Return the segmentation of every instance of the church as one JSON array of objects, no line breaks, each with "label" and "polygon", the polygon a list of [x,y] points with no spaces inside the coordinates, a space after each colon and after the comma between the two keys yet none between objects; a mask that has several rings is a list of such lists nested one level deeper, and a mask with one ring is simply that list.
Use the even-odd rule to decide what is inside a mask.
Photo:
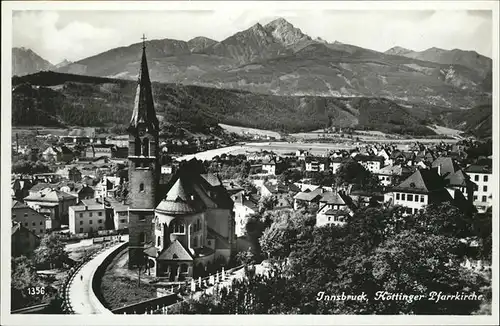
[{"label": "church", "polygon": [[233,202],[217,175],[203,173],[202,165],[195,160],[184,163],[165,186],[160,184],[159,122],[155,110],[146,56],[146,48],[144,42],[133,112],[128,129],[129,191],[130,204],[129,209],[129,268],[147,266],[149,275],[167,278],[172,281],[181,281],[190,277],[204,276],[215,267],[227,265],[235,249],[235,226],[233,212]]}]

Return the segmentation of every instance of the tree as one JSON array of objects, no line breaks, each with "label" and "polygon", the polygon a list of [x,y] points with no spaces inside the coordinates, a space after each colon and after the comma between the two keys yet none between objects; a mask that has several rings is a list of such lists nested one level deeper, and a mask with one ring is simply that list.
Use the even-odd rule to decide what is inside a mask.
[{"label": "tree", "polygon": [[45,236],[42,240],[40,246],[35,251],[35,261],[37,265],[42,265],[47,266],[50,268],[58,267],[62,266],[63,262],[68,258],[68,254],[65,250],[65,244],[61,241],[59,236],[53,233]]},{"label": "tree", "polygon": [[38,299],[28,293],[28,289],[32,287],[36,287],[41,285],[41,282],[36,272],[35,266],[33,264],[25,255],[11,259],[11,303],[12,309],[17,309],[28,305]]},{"label": "tree", "polygon": [[454,237],[463,238],[468,237],[472,235],[471,224],[472,226],[472,220],[464,215],[461,210],[454,206],[448,202],[438,204],[433,204],[427,205],[424,211],[420,213],[415,217],[419,227],[433,234],[450,236]]},{"label": "tree", "polygon": [[48,165],[40,161],[32,162],[34,161],[23,160],[19,160],[12,165],[12,173],[29,174],[46,173],[51,172],[51,170]]},{"label": "tree", "polygon": [[354,215],[347,219],[346,227],[348,234],[346,239],[354,243],[361,252],[366,253],[371,251],[390,236],[411,228],[415,225],[413,215],[404,215],[405,208],[398,206],[386,208],[372,207],[362,207],[355,212]]},{"label": "tree", "polygon": [[307,175],[311,177],[311,182],[316,185],[328,186],[332,186],[335,183],[336,179],[334,174],[330,171],[321,171],[317,172],[312,172]]},{"label": "tree", "polygon": [[258,203],[259,211],[261,214],[267,211],[274,209],[278,202],[277,198],[275,196],[271,195],[272,196],[261,196]]},{"label": "tree", "polygon": [[293,183],[298,182],[305,177],[302,171],[295,169],[287,169],[281,173],[278,177],[278,181],[279,181],[283,183],[291,182]]},{"label": "tree", "polygon": [[238,184],[244,189],[247,194],[253,194],[257,193],[257,189],[253,183],[247,178],[241,178],[238,180]]},{"label": "tree", "polygon": [[417,232],[413,230],[408,230],[393,236],[376,249],[372,258],[374,275],[381,289],[393,293],[422,294],[426,295],[425,300],[405,301],[385,301],[377,303],[377,309],[380,313],[399,314],[470,314],[479,307],[480,301],[468,300],[454,300],[440,301],[441,305],[429,300],[427,296],[432,291],[440,291],[447,294],[452,294],[464,292],[469,293],[473,291],[477,293],[485,282],[482,277],[469,270],[461,267],[458,263],[455,253],[459,244],[457,239],[444,236]]},{"label": "tree", "polygon": [[284,258],[288,257],[297,238],[303,233],[312,232],[315,223],[313,220],[313,215],[308,214],[304,211],[276,211],[271,218],[273,221],[271,225],[265,230],[259,240],[262,252],[267,253],[268,257]]},{"label": "tree", "polygon": [[492,252],[492,236],[493,232],[492,227],[492,211],[490,207],[485,213],[481,214],[476,214],[473,219],[471,228],[472,234],[480,240],[480,249],[478,258],[482,258],[488,262],[491,262]]},{"label": "tree", "polygon": [[335,174],[335,184],[337,187],[342,185],[353,184],[357,185],[364,189],[371,189],[375,188],[379,186],[379,181],[377,177],[373,175],[370,171],[366,170],[362,165],[357,162],[353,161],[349,161],[341,164],[337,170]]}]

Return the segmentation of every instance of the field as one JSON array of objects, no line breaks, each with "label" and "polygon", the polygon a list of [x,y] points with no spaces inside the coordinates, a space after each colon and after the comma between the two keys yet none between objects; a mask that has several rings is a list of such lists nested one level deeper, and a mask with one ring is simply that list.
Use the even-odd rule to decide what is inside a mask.
[{"label": "field", "polygon": [[239,135],[258,135],[262,137],[267,137],[265,136],[273,137],[277,139],[281,139],[281,137],[279,133],[274,131],[259,129],[228,125],[219,123],[219,126],[225,130],[229,132],[231,132],[235,133]]},{"label": "field", "polygon": [[138,287],[138,275],[137,271],[129,271],[127,268],[128,252],[127,248],[115,257],[106,270],[101,282],[101,294],[102,292],[107,308],[114,309],[142,301],[154,298],[156,297],[156,287],[144,282],[152,279],[141,273],[141,283]]},{"label": "field", "polygon": [[443,135],[454,136],[458,136],[462,133],[464,133],[462,131],[445,127],[437,125],[433,125],[435,126],[428,126],[428,128],[432,130],[438,134]]},{"label": "field", "polygon": [[388,143],[395,144],[400,150],[407,150],[413,143],[418,142],[425,144],[440,143],[440,142],[449,143],[456,143],[457,139],[382,139],[374,137],[374,139],[360,139],[360,141],[355,141],[351,140],[337,143],[306,142],[263,142],[247,143],[240,145],[221,148],[182,156],[177,158],[177,160],[189,160],[193,158],[200,160],[210,160],[214,157],[224,154],[230,154],[235,155],[266,150],[281,154],[293,152],[294,153],[298,150],[308,150],[314,155],[319,155],[326,154],[328,150],[352,149],[356,147],[361,147],[369,143]]}]

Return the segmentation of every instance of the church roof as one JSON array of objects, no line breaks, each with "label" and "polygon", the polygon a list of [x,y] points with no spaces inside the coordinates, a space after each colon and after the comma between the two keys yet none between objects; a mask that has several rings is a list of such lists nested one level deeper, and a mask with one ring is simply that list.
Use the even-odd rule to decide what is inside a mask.
[{"label": "church roof", "polygon": [[182,261],[189,260],[193,260],[193,257],[186,248],[177,240],[177,239],[168,246],[164,251],[159,254],[158,259],[161,260],[178,260]]},{"label": "church roof", "polygon": [[143,45],[143,50],[136,94],[132,116],[130,122],[129,130],[133,130],[137,127],[139,123],[143,123],[154,128],[155,130],[159,130],[159,124],[154,107],[153,95],[152,94],[152,89],[147,62],[146,55],[145,45]]},{"label": "church roof", "polygon": [[201,201],[192,189],[183,178],[179,177],[167,193],[164,199],[160,203],[157,207],[158,210],[168,213],[175,214],[187,214],[194,213],[198,211],[203,207],[203,203]]},{"label": "church roof", "polygon": [[233,203],[228,193],[216,176],[212,176],[205,174],[201,174],[196,168],[196,161],[190,161],[181,166],[166,186],[166,193],[157,207],[158,210],[166,213],[179,214],[188,214],[202,211],[208,208],[221,208],[232,209]]}]

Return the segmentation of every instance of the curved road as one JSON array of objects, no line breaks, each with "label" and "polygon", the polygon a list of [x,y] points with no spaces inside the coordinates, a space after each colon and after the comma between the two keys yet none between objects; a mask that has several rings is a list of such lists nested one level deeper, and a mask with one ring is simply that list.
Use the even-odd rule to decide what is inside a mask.
[{"label": "curved road", "polygon": [[104,259],[118,247],[124,243],[121,242],[106,249],[98,254],[98,255],[82,266],[68,286],[69,294],[69,302],[75,313],[76,314],[111,314],[111,311],[107,309],[102,305],[93,292],[92,287],[92,279],[97,268],[103,263]]}]

